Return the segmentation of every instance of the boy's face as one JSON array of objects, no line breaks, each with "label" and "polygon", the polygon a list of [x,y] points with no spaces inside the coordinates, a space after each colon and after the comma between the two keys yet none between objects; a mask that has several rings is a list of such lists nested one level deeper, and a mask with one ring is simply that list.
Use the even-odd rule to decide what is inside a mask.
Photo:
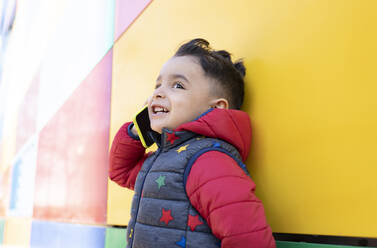
[{"label": "boy's face", "polygon": [[196,58],[191,56],[171,57],[165,64],[164,63],[156,82],[156,87],[152,95],[148,100],[148,110],[151,123],[151,128],[155,131],[161,133],[163,128],[175,129],[181,124],[191,121],[210,108],[214,98],[210,96],[211,79],[205,76],[204,72],[200,65],[196,62]]}]

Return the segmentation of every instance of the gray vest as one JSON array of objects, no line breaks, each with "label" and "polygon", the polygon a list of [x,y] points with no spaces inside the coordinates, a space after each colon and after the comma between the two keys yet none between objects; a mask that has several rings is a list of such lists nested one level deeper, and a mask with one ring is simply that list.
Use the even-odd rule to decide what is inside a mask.
[{"label": "gray vest", "polygon": [[168,248],[172,247],[193,248],[204,247],[209,248],[221,246],[221,242],[212,233],[207,223],[192,206],[189,200],[185,190],[186,181],[192,165],[199,156],[204,153],[211,150],[217,150],[225,153],[234,158],[246,172],[246,169],[237,150],[229,144],[221,140],[201,137],[194,133],[185,131],[179,132],[174,132],[164,129],[159,141],[158,140],[159,148],[155,153],[146,159],[137,177],[131,211],[131,218],[127,230],[128,248]]}]

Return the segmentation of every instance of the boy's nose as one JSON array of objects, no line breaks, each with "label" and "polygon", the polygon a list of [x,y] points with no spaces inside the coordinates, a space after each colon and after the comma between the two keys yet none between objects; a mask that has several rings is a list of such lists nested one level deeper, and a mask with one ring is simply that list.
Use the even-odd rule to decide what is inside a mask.
[{"label": "boy's nose", "polygon": [[153,94],[153,98],[164,98],[165,96],[165,94],[162,88],[163,87],[160,87],[156,89],[155,90]]}]

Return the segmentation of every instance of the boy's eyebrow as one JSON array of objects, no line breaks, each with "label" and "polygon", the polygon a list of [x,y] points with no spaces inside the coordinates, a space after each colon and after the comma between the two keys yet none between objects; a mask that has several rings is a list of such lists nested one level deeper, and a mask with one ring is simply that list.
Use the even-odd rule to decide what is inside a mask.
[{"label": "boy's eyebrow", "polygon": [[[186,82],[190,82],[184,75],[180,74],[171,74],[171,76],[169,77],[174,78],[180,78],[186,81]],[[156,81],[157,82],[161,79],[161,75],[159,75]]]}]

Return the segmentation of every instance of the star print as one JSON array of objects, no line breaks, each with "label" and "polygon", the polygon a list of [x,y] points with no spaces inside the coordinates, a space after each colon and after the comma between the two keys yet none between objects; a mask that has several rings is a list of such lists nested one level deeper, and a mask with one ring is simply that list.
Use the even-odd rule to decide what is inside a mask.
[{"label": "star print", "polygon": [[160,175],[158,179],[155,180],[155,181],[158,185],[159,190],[162,186],[165,186],[165,180],[166,176],[162,176]]},{"label": "star print", "polygon": [[197,137],[196,140],[200,140],[206,137],[202,136],[199,136],[201,137]]},{"label": "star print", "polygon": [[168,133],[167,136],[168,134],[167,141],[168,141],[172,144],[173,144],[175,140],[179,139],[180,138],[176,136],[174,132],[172,133]]},{"label": "star print", "polygon": [[221,147],[221,144],[217,142],[215,142],[214,144],[213,142],[213,147],[217,148]]},{"label": "star print", "polygon": [[187,247],[186,246],[186,238],[183,236],[182,236],[180,241],[176,242],[177,245],[183,248]]},{"label": "star print", "polygon": [[179,153],[186,150],[186,148],[190,145],[188,144],[184,146],[181,146],[179,149],[175,150]]},{"label": "star print", "polygon": [[132,228],[130,231],[129,238],[131,239],[132,238],[133,230]]},{"label": "star print", "polygon": [[194,216],[190,215],[189,214],[188,221],[188,226],[190,227],[191,231],[194,231],[195,229],[198,225],[202,225],[203,223],[203,222],[199,220],[199,215]]},{"label": "star print", "polygon": [[167,226],[169,222],[175,219],[171,216],[171,210],[165,210],[163,207],[162,209],[162,217],[160,218],[160,222],[165,222],[165,223]]}]

